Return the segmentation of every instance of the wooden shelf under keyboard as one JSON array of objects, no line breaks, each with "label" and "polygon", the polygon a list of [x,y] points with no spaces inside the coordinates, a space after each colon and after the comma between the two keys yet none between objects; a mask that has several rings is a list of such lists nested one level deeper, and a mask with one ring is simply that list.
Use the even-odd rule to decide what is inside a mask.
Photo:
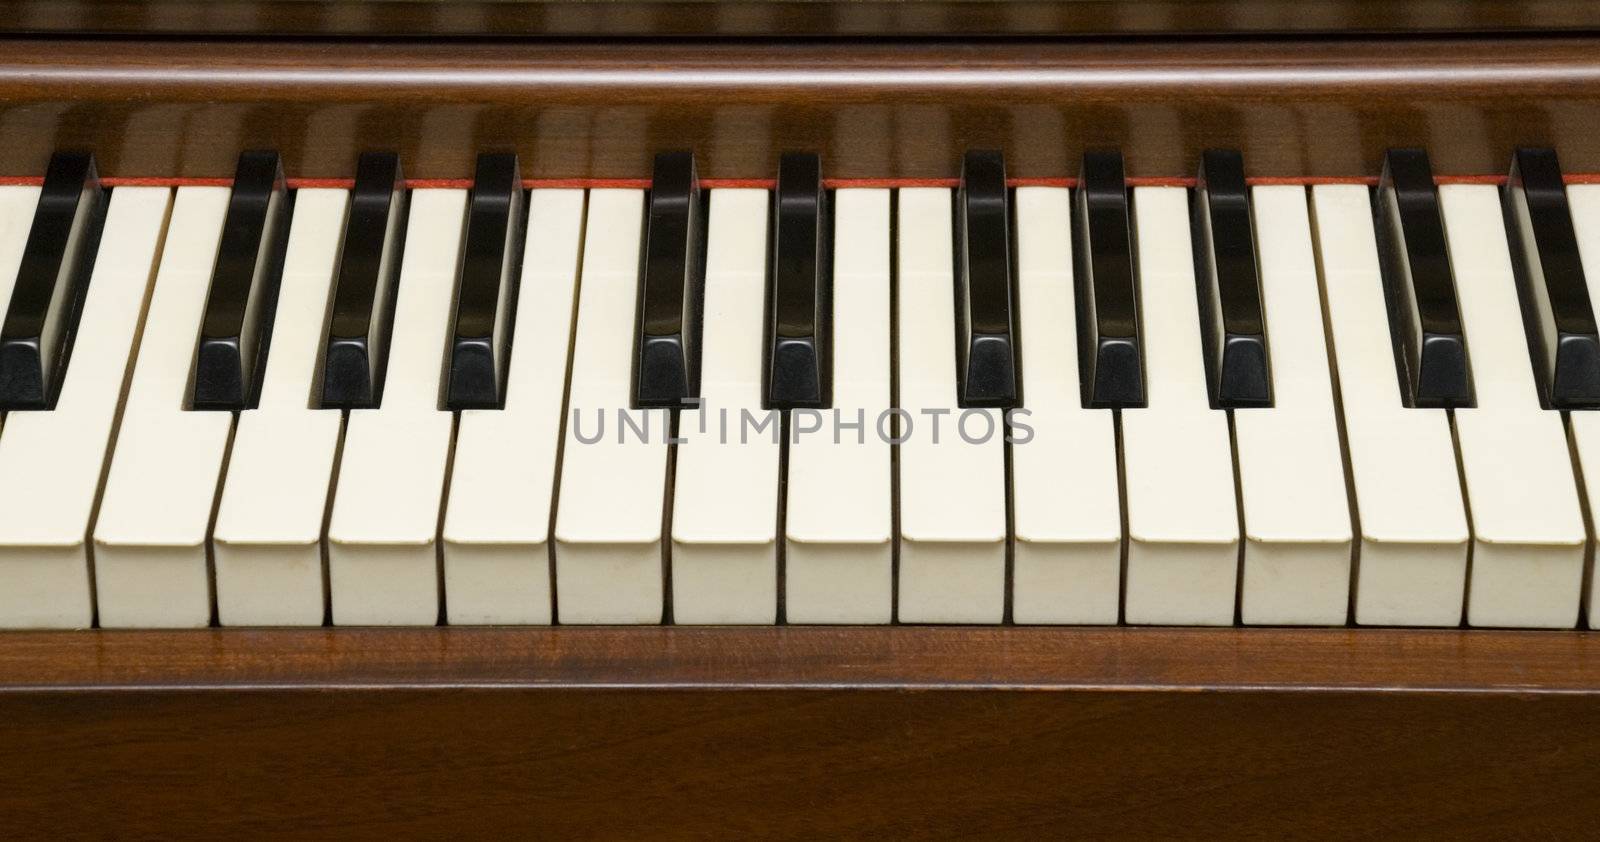
[{"label": "wooden shelf under keyboard", "polygon": [[1595,797],[1593,759],[1600,746],[1600,634],[1476,630],[821,627],[569,627],[45,632],[0,634],[0,815],[63,837],[113,825],[133,836],[158,833],[177,819],[237,834],[458,833],[464,826],[544,838],[694,837],[697,833],[808,835],[808,828],[846,836],[1031,838],[1050,829],[1078,836],[1169,836],[1223,833],[1246,826],[1260,835],[1494,835],[1538,829],[1574,838],[1588,829]]}]

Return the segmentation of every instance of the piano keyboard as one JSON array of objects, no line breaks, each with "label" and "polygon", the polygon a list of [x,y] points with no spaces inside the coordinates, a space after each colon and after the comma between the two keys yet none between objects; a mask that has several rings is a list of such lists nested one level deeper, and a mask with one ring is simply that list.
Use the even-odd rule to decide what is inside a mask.
[{"label": "piano keyboard", "polygon": [[0,188],[0,628],[364,625],[884,623],[1600,627],[1588,609],[1594,522],[1587,504],[1600,485],[1600,336],[1584,268],[1600,260],[1600,184],[1567,183],[1551,150],[1520,149],[1505,180],[1436,180],[1421,150],[1390,150],[1378,182],[1252,183],[1238,152],[1207,151],[1193,180],[1130,183],[1117,153],[1089,153],[1075,179],[1013,185],[998,152],[970,152],[955,186],[829,184],[815,156],[785,155],[772,185],[703,185],[688,153],[662,153],[649,187],[523,187],[515,155],[482,155],[470,187],[407,185],[396,155],[363,155],[352,185],[309,187],[286,181],[275,152],[245,152],[230,187],[101,182],[89,155],[57,154],[42,181]]}]

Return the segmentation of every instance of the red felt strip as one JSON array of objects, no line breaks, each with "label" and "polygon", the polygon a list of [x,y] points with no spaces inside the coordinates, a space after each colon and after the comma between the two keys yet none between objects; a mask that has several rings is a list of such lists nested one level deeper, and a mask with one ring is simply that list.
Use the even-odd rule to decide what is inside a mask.
[{"label": "red felt strip", "polygon": [[[700,186],[704,189],[735,188],[775,189],[776,179],[700,179]],[[649,186],[647,181],[645,186]]]},{"label": "red felt strip", "polygon": [[651,183],[649,179],[605,179],[583,178],[567,178],[565,179],[535,179],[523,180],[524,187],[531,189],[606,189],[648,189]]},{"label": "red felt strip", "polygon": [[1435,176],[1435,185],[1456,184],[1477,184],[1500,185],[1506,181],[1507,176],[1503,175],[1449,175],[1445,176]]},{"label": "red felt strip", "polygon": [[1128,177],[1125,181],[1129,187],[1193,187],[1196,179],[1192,177]]},{"label": "red felt strip", "polygon": [[876,188],[909,188],[932,187],[951,188],[959,186],[959,179],[953,178],[826,178],[822,181],[827,189]]},{"label": "red felt strip", "polygon": [[1057,178],[1045,177],[1035,178],[1007,178],[1008,187],[1057,187],[1072,188],[1077,186],[1078,179],[1062,177]]},{"label": "red felt strip", "polygon": [[1247,183],[1254,186],[1275,186],[1279,185],[1296,186],[1303,186],[1333,184],[1346,184],[1375,185],[1378,181],[1377,177],[1361,176],[1331,176],[1329,177],[1251,177],[1246,179]]}]

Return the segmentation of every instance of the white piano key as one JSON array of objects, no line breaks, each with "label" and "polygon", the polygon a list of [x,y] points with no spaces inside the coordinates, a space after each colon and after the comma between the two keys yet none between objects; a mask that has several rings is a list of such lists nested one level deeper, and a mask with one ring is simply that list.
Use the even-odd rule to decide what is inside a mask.
[{"label": "white piano key", "polygon": [[1168,187],[1137,187],[1133,193],[1133,211],[1149,406],[1121,412],[1128,541],[1124,618],[1131,624],[1229,625],[1234,621],[1239,535],[1232,452],[1226,412],[1210,408],[1201,348],[1187,190]]},{"label": "white piano key", "polygon": [[1240,600],[1240,617],[1245,624],[1338,625],[1347,622],[1353,530],[1351,521],[1305,188],[1297,186],[1267,186],[1252,188],[1253,214],[1272,373],[1274,405],[1270,408],[1235,409],[1233,413],[1245,542]]},{"label": "white piano key", "polygon": [[1015,190],[1015,221],[1024,407],[1012,417],[1032,430],[1031,439],[1012,444],[1012,502],[1015,539],[1013,569],[1013,620],[1018,623],[1115,624],[1120,608],[1122,530],[1113,412],[1081,407],[1074,302],[1070,191],[1058,188],[1025,187]]},{"label": "white piano key", "polygon": [[[93,613],[86,542],[134,344],[171,203],[170,188],[122,187],[113,192],[66,379],[54,411],[11,413],[0,439],[0,477],[26,478],[0,485],[0,627],[81,628],[91,625]],[[9,246],[6,212],[0,208],[0,250]]]},{"label": "white piano key", "polygon": [[630,383],[640,264],[639,254],[643,216],[642,190],[591,190],[585,235],[556,520],[556,606],[561,623],[660,623],[664,614],[664,566],[662,536],[668,461],[669,410],[629,410]]},{"label": "white piano key", "polygon": [[711,191],[707,244],[701,386],[702,408],[681,413],[674,480],[672,536],[673,622],[683,624],[774,623],[777,609],[777,536],[780,412],[762,410],[762,375],[769,192],[757,189],[720,189]]},{"label": "white piano key", "polygon": [[331,612],[335,625],[432,625],[438,620],[440,593],[437,537],[454,426],[452,413],[441,409],[440,388],[468,194],[463,190],[429,189],[412,191],[382,404],[377,408],[350,411],[328,529]]},{"label": "white piano key", "polygon": [[42,189],[38,186],[9,185],[0,187],[0,311],[6,307],[11,299]]},{"label": "white piano key", "polygon": [[218,621],[223,625],[320,625],[324,619],[323,530],[342,418],[337,410],[312,409],[313,392],[341,238],[350,201],[347,189],[301,189],[295,199],[271,345],[258,408],[240,412],[222,491],[213,539]]},{"label": "white piano key", "polygon": [[1003,619],[1005,604],[1005,553],[1007,536],[1004,461],[1004,426],[1000,410],[958,409],[955,357],[951,191],[940,188],[913,188],[899,190],[898,321],[899,408],[909,415],[911,430],[902,427],[899,447],[900,495],[900,578],[898,618],[911,623],[998,623]]},{"label": "white piano key", "polygon": [[0,310],[9,305],[41,193],[41,186],[0,185]]},{"label": "white piano key", "polygon": [[1476,407],[1454,410],[1454,423],[1473,539],[1466,621],[1474,626],[1573,627],[1578,620],[1586,536],[1561,413],[1540,407],[1511,262],[1498,187],[1490,185],[1449,185],[1440,188],[1441,208],[1472,368]]},{"label": "white piano key", "polygon": [[461,413],[443,534],[443,549],[447,620],[452,624],[549,624],[552,620],[549,535],[571,337],[585,198],[583,190],[535,190],[529,194],[528,229],[504,407],[500,410],[469,410]]},{"label": "white piano key", "polygon": [[[1572,451],[1587,507],[1589,548],[1592,563],[1594,537],[1597,533],[1595,522],[1595,506],[1600,503],[1600,411],[1574,411],[1567,414]],[[1591,305],[1600,309],[1600,185],[1584,184],[1567,186],[1568,200],[1581,260],[1587,277],[1596,279],[1588,282]],[[1591,570],[1586,573],[1587,589],[1582,596],[1589,629],[1600,629],[1600,584]]]},{"label": "white piano key", "polygon": [[[1586,502],[1585,513],[1589,542],[1587,567],[1592,567],[1596,532],[1594,507],[1600,499],[1600,413],[1592,411],[1574,411],[1567,414],[1568,433],[1575,467],[1583,497]],[[1568,200],[1580,255],[1586,275],[1600,274],[1600,185],[1583,184],[1567,186]],[[1595,611],[1600,602],[1600,582],[1596,582],[1591,569],[1586,569],[1582,602],[1589,629],[1600,629],[1600,618]],[[1600,285],[1590,282],[1589,294],[1592,306],[1600,306]]]},{"label": "white piano key", "polygon": [[[793,623],[889,623],[893,615],[893,515],[891,446],[877,424],[890,407],[890,192],[882,189],[845,189],[834,192],[833,273],[833,409],[804,422],[824,427],[789,445],[786,506],[785,593],[786,621]],[[836,441],[833,432],[836,418],[845,425],[861,423],[860,429],[841,429]]]},{"label": "white piano key", "polygon": [[1462,615],[1469,534],[1447,414],[1444,410],[1406,408],[1402,403],[1381,277],[1368,187],[1356,185],[1319,185],[1312,188],[1313,211],[1321,260],[1326,319],[1331,334],[1360,539],[1355,580],[1355,622],[1370,625],[1457,625]]},{"label": "white piano key", "polygon": [[0,186],[0,319],[11,300],[42,191],[42,187],[23,185]]},{"label": "white piano key", "polygon": [[101,627],[202,627],[210,624],[211,590],[206,547],[213,508],[233,424],[233,413],[185,410],[196,341],[230,193],[223,187],[184,187],[177,190],[94,534],[95,583]]}]

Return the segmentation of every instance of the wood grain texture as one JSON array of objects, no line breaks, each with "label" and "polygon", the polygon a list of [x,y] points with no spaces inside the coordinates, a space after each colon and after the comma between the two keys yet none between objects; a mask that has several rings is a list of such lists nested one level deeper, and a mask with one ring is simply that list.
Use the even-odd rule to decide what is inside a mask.
[{"label": "wood grain texture", "polygon": [[1600,642],[1585,634],[1378,630],[709,629],[690,628],[7,634],[0,637],[1,811],[9,836],[210,838],[482,835],[572,839],[750,837],[948,838],[1133,837],[1494,838],[1508,835],[1587,836],[1595,803],[1592,757],[1600,748]]},{"label": "wood grain texture", "polygon": [[1001,148],[1013,177],[1072,176],[1086,147],[1120,146],[1133,176],[1189,175],[1201,148],[1240,147],[1252,176],[1370,176],[1389,145],[1428,147],[1436,172],[1498,175],[1517,144],[1552,145],[1572,171],[1600,171],[1600,144],[1592,143],[1592,126],[1600,124],[1600,37],[1531,38],[1144,42],[847,42],[751,43],[563,42],[544,45],[394,41],[177,41],[16,39],[0,43],[0,176],[38,175],[54,149],[92,149],[108,176],[226,177],[241,148],[277,148],[291,177],[349,177],[361,151],[397,148],[413,178],[465,178],[480,150],[516,149],[528,178],[642,178],[659,149],[694,147],[706,178],[770,178],[784,150],[816,150],[833,178],[954,178],[965,148]]},{"label": "wood grain texture", "polygon": [[[480,629],[9,633],[0,636],[0,823],[6,838],[486,835],[514,838],[1283,836],[1448,838],[1591,835],[1596,799],[1592,759],[1600,748],[1600,635],[1487,630],[788,628]],[[1501,173],[1514,144],[1554,144],[1571,171],[1600,171],[1600,37],[1515,39],[1297,40],[1091,43],[1058,39],[988,43],[545,43],[0,39],[0,175],[37,175],[53,149],[92,149],[109,176],[226,177],[241,148],[278,147],[294,177],[348,177],[360,151],[398,148],[415,178],[463,178],[480,150],[516,148],[529,178],[643,178],[657,149],[693,146],[710,178],[768,178],[784,149],[820,150],[830,177],[950,178],[966,147],[1004,148],[1014,177],[1070,176],[1084,147],[1122,146],[1135,176],[1189,175],[1204,146],[1240,146],[1255,176],[1368,175],[1387,145],[1427,145],[1440,173]],[[134,7],[159,27],[178,5],[107,3],[105,20]],[[214,5],[224,23],[243,4]]]},{"label": "wood grain texture", "polygon": [[1600,694],[1600,635],[1581,632],[1365,629],[1214,629],[990,627],[681,627],[449,628],[159,631],[0,632],[0,694],[80,687],[104,689],[286,687],[328,689],[382,686],[431,687],[851,688],[940,689],[1363,690],[1432,692]]},{"label": "wood grain texture", "polygon": [[324,35],[507,36],[746,36],[779,37],[857,36],[1176,35],[1244,33],[1549,31],[1600,26],[1600,9],[1582,0],[1255,0],[804,0],[744,0],[737,2],[666,0],[95,0],[89,3],[64,3],[59,0],[4,0],[0,5],[1,31],[40,33]]},{"label": "wood grain texture", "polygon": [[0,745],[0,807],[12,838],[535,838],[539,839],[870,838],[1587,838],[1594,807],[1592,757],[1600,745],[1600,710],[1583,699],[1171,694],[1037,694],[780,692],[723,693],[598,691],[586,694],[433,690],[352,695],[273,691],[243,694],[37,695],[5,700],[8,736]]}]

